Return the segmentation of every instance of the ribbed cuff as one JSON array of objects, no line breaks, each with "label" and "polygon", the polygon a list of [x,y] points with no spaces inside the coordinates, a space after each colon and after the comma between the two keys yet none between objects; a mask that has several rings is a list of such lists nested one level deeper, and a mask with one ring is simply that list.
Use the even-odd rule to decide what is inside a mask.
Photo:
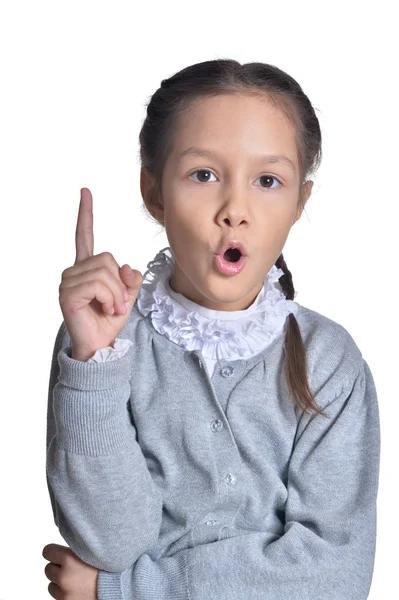
[{"label": "ribbed cuff", "polygon": [[79,361],[71,358],[72,346],[66,346],[59,351],[58,356],[58,361],[60,369],[59,378],[59,382],[68,387],[80,390],[103,390],[115,388],[122,386],[125,381],[130,379],[131,371],[131,356],[129,351],[119,359],[114,361],[107,361],[100,363],[95,362]]},{"label": "ribbed cuff", "polygon": [[188,585],[187,556],[187,551],[183,550],[169,557],[164,557],[157,560],[153,561],[148,554],[141,555],[133,568],[133,572],[130,576],[131,580],[128,580],[129,571],[123,574],[122,583],[123,598],[132,598],[136,600],[190,600]]},{"label": "ribbed cuff", "polygon": [[67,451],[94,456],[111,454],[118,450],[125,451],[131,447],[135,432],[126,406],[131,394],[130,378],[131,374],[131,361],[128,354],[117,360],[101,363],[88,363],[70,358],[71,346],[60,349],[58,356],[60,370],[59,379],[53,390],[53,408],[59,442]]},{"label": "ribbed cuff", "polygon": [[122,595],[121,578],[122,573],[116,573],[105,571],[99,570],[98,576],[97,589],[97,596],[98,600],[124,600]]}]

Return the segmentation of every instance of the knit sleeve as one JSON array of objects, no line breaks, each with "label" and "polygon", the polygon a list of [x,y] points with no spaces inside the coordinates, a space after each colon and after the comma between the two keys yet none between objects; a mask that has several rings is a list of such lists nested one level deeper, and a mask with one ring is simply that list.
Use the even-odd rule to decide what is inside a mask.
[{"label": "knit sleeve", "polygon": [[55,522],[62,536],[75,554],[85,562],[97,568],[113,572],[121,572],[134,563],[158,538],[162,515],[162,498],[153,481],[137,439],[137,432],[131,415],[129,399],[134,392],[130,385],[131,367],[131,356],[128,351],[119,358],[100,363],[72,360],[69,334],[63,321],[58,332],[54,346],[48,391],[46,458],[46,477]]},{"label": "knit sleeve", "polygon": [[[336,396],[323,407],[329,418],[316,414],[302,416],[301,430],[296,440],[290,461],[287,484],[288,492],[284,533],[277,539],[266,531],[252,532],[193,547],[154,561],[145,553],[121,576],[121,598],[140,600],[250,600],[344,600],[366,600],[371,586],[376,544],[376,505],[379,475],[380,443],[379,411],[375,386],[368,364],[363,359],[360,368],[343,383]],[[99,600],[111,598],[106,591],[113,574],[99,573]]]}]

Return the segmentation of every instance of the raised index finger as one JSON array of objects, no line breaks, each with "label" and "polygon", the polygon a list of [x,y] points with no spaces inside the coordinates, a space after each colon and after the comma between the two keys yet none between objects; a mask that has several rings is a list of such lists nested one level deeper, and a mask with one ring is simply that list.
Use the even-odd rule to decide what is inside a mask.
[{"label": "raised index finger", "polygon": [[81,188],[81,196],[75,237],[76,251],[76,255],[75,264],[93,255],[94,251],[93,216],[92,195],[88,188]]}]

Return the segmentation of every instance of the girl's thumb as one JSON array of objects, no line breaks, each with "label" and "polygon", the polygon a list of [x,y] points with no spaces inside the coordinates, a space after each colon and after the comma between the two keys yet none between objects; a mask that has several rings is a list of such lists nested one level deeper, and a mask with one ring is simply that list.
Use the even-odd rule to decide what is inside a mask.
[{"label": "girl's thumb", "polygon": [[143,281],[143,278],[140,272],[136,270],[132,270],[129,265],[125,264],[120,269],[120,275],[122,280],[125,284],[130,297],[130,300],[133,304],[136,299],[140,288]]}]

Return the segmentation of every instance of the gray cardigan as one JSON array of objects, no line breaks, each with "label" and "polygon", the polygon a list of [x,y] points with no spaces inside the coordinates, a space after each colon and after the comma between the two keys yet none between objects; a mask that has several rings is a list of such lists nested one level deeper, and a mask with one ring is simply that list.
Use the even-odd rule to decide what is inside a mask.
[{"label": "gray cardigan", "polygon": [[48,392],[46,476],[55,523],[67,544],[79,558],[99,569],[98,600],[366,600],[373,575],[376,540],[376,510],[380,454],[380,429],[378,403],[372,373],[353,339],[343,326],[301,305],[297,318],[306,350],[309,385],[317,403],[330,417],[303,413],[290,398],[283,371],[285,331],[260,353],[247,360],[221,361],[210,379],[198,351],[188,351],[155,331],[149,317],[143,317],[135,303],[127,324],[118,337],[134,341],[125,356],[113,361],[90,363],[72,360],[70,340],[64,321],[59,328],[53,353]]}]

